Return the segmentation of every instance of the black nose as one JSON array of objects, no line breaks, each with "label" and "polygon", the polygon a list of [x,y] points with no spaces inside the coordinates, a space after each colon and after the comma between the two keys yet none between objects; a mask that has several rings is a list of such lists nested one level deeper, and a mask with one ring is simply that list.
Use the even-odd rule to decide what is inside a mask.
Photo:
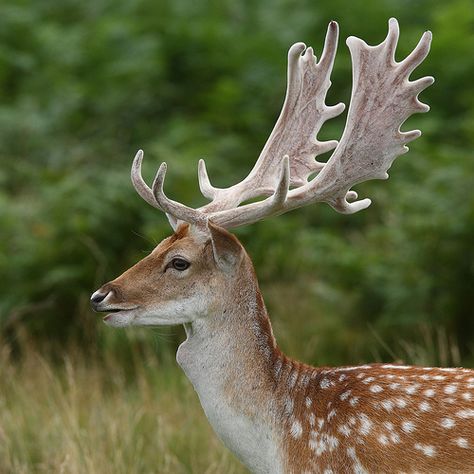
[{"label": "black nose", "polygon": [[92,308],[96,311],[99,311],[99,306],[101,302],[103,302],[110,292],[111,291],[103,291],[99,290],[95,292],[91,296],[90,300]]}]

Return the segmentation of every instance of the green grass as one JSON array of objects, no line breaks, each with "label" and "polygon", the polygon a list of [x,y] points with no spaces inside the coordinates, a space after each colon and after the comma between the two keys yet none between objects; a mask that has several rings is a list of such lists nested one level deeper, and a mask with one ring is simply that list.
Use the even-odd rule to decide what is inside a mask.
[{"label": "green grass", "polygon": [[2,388],[0,394],[0,473],[86,473],[91,474],[178,473],[242,473],[247,472],[216,438],[203,413],[192,387],[176,365],[169,363],[160,365],[152,352],[136,355],[126,371],[122,367],[122,363],[112,356],[85,356],[81,350],[71,349],[62,361],[52,361],[51,357],[29,348],[19,362],[12,362],[8,347],[3,346],[0,358],[0,377]]}]

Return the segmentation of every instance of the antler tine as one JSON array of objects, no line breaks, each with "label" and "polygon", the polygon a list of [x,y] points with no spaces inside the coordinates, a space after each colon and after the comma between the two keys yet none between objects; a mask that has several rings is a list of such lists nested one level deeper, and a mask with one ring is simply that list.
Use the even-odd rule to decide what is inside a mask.
[{"label": "antler tine", "polygon": [[429,52],[432,39],[432,35],[431,31],[427,31],[423,33],[423,34],[414,50],[400,63],[404,74],[408,77],[414,69],[420,65],[427,56]]},{"label": "antler tine", "polygon": [[290,166],[289,155],[284,155],[283,159],[280,172],[279,183],[274,193],[271,198],[273,206],[276,209],[280,208],[286,200],[289,189],[290,183]]},{"label": "antler tine", "polygon": [[205,162],[203,159],[200,159],[198,165],[198,179],[200,190],[203,196],[211,200],[215,198],[216,194],[216,189],[211,184],[208,175]]},{"label": "antler tine", "polygon": [[326,31],[325,41],[322,53],[318,64],[321,66],[326,73],[326,78],[329,82],[330,77],[337,50],[337,46],[339,30],[337,22],[331,21],[328,26],[327,33]]},{"label": "antler tine", "polygon": [[152,190],[154,196],[161,210],[163,210],[168,216],[172,216],[176,222],[179,221],[183,221],[189,223],[197,223],[206,220],[206,216],[194,209],[177,202],[168,198],[164,192],[163,187],[167,169],[167,165],[164,161],[160,166],[153,181]]},{"label": "antler tine", "polygon": [[134,158],[131,170],[131,180],[134,187],[138,194],[149,204],[153,207],[161,210],[161,209],[156,201],[152,191],[145,182],[142,177],[141,169],[144,152],[140,149],[136,154]]},{"label": "antler tine", "polygon": [[166,213],[168,219],[173,229],[176,229],[179,221],[183,221],[191,223],[196,223],[201,222],[207,218],[198,211],[176,202],[167,198],[163,190],[163,185],[167,167],[166,163],[162,163],[157,172],[151,189],[145,182],[142,177],[141,168],[144,154],[142,150],[138,150],[133,161],[131,172],[131,179],[134,187],[138,194],[149,204],[153,207]]},{"label": "antler tine", "polygon": [[390,64],[394,65],[396,64],[395,55],[397,45],[399,37],[399,26],[397,20],[394,18],[389,18],[389,27],[387,36],[384,42],[387,50],[387,58],[390,62]]}]

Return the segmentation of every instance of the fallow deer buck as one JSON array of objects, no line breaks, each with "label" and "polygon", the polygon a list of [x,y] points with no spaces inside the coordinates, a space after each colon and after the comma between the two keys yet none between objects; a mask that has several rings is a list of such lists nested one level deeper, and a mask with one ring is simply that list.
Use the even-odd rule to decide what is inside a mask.
[{"label": "fallow deer buck", "polygon": [[[94,310],[109,313],[103,320],[111,326],[184,324],[187,337],[177,351],[177,361],[193,384],[208,419],[219,437],[253,473],[345,473],[474,472],[474,371],[460,368],[437,368],[379,364],[350,367],[312,367],[286,357],[277,346],[251,261],[237,238],[226,230],[323,200],[339,212],[349,214],[369,207],[370,199],[359,200],[351,187],[368,179],[387,179],[387,171],[396,157],[408,151],[406,144],[420,136],[420,131],[400,132],[400,127],[412,113],[429,111],[429,107],[418,100],[418,94],[433,82],[432,76],[409,82],[408,77],[429,53],[431,33],[426,31],[412,53],[401,62],[394,61],[399,32],[397,20],[391,18],[387,38],[377,46],[370,46],[354,36],[347,39],[353,62],[353,91],[342,140],[321,142],[315,137],[325,121],[341,113],[345,105],[327,106],[325,102],[338,39],[338,24],[330,22],[322,54],[318,63],[311,48],[297,42],[288,53],[288,87],[281,115],[251,173],[241,182],[223,190],[211,186],[203,160],[199,162],[199,187],[210,203],[196,210],[169,199],[163,192],[166,164],[162,164],[150,189],[141,178],[142,150],[137,153],[132,166],[132,181],[141,198],[167,214],[175,233],[159,244],[150,255],[91,295]],[[316,156],[335,149],[326,164],[315,160]],[[261,196],[261,201],[241,204]]]}]

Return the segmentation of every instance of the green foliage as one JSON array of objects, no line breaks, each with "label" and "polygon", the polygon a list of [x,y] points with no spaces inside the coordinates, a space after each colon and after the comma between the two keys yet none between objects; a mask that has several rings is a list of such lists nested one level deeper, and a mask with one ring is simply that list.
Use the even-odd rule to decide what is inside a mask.
[{"label": "green foliage", "polygon": [[[396,161],[389,181],[361,185],[360,194],[374,196],[374,206],[357,216],[340,216],[322,204],[237,231],[254,259],[282,346],[295,354],[330,363],[372,358],[377,340],[385,341],[378,348],[380,358],[393,357],[384,347],[395,347],[400,338],[416,340],[423,325],[438,326],[458,340],[464,363],[472,362],[474,262],[473,146],[474,142],[474,12],[470,0],[404,2],[354,0],[349,8],[344,0],[248,2],[244,0],[206,1],[98,0],[94,2],[5,0],[0,17],[0,255],[0,323],[9,335],[21,324],[38,337],[61,342],[68,338],[96,341],[98,322],[87,308],[88,295],[102,283],[120,273],[169,232],[165,219],[134,194],[128,178],[131,159],[138,147],[146,150],[145,173],[150,178],[161,160],[170,163],[167,192],[192,205],[203,204],[195,179],[197,159],[205,155],[213,182],[222,187],[242,178],[251,166],[270,131],[281,106],[284,91],[286,50],[293,42],[303,40],[320,52],[328,20],[339,20],[342,39],[353,33],[373,44],[385,37],[388,17],[398,17],[402,26],[398,58],[411,51],[424,29],[433,29],[434,39],[431,55],[416,75],[433,74],[438,82],[422,95],[433,111],[411,119],[405,128],[421,128],[425,134],[412,145],[410,154]],[[350,93],[350,59],[341,40],[328,102],[348,101]],[[322,138],[338,138],[344,125],[342,117],[325,126]]]}]

